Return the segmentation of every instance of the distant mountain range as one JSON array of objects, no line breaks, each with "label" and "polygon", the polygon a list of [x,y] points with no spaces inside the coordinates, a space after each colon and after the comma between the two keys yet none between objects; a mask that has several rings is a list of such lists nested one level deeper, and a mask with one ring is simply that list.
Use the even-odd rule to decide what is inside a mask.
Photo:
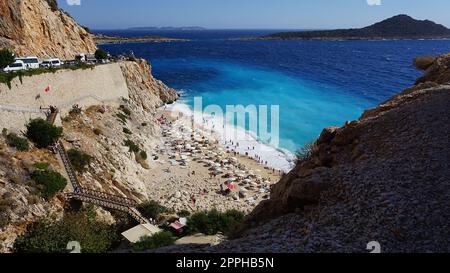
[{"label": "distant mountain range", "polygon": [[428,20],[417,20],[407,15],[398,15],[367,27],[356,29],[343,29],[319,31],[282,32],[258,38],[261,39],[320,39],[324,40],[345,39],[422,39],[445,38],[450,38],[450,30],[444,26]]},{"label": "distant mountain range", "polygon": [[155,31],[153,30],[162,31],[160,30],[167,31],[176,31],[185,30],[183,31],[190,30],[206,30],[206,28],[196,26],[182,27],[172,27],[168,26],[170,27],[137,27],[129,28],[126,30],[143,31]]}]

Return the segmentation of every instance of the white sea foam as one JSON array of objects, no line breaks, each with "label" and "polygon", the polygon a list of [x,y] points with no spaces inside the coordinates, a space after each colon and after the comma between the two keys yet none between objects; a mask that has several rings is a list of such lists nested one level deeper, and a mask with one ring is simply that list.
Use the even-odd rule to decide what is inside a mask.
[{"label": "white sea foam", "polygon": [[[249,132],[243,129],[230,124],[224,124],[223,120],[210,115],[209,116],[203,115],[203,124],[195,125],[216,135],[222,145],[230,150],[234,150],[242,155],[248,154],[249,157],[256,158],[257,155],[266,166],[288,173],[295,165],[295,156],[290,151],[265,144],[258,141],[256,136],[253,132]],[[167,105],[166,109],[173,112],[182,113],[185,117],[194,118],[194,112],[188,105],[180,102],[171,105]]]}]

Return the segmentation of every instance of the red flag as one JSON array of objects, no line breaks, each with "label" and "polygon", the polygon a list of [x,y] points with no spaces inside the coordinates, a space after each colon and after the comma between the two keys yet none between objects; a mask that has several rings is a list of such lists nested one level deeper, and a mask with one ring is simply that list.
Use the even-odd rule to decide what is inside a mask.
[{"label": "red flag", "polygon": [[47,86],[44,91],[47,93],[50,92],[50,86]]}]

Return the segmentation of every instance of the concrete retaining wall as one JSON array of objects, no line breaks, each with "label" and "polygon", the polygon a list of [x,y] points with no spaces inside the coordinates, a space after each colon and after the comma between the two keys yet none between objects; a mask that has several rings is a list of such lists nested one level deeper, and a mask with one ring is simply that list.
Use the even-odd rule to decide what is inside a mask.
[{"label": "concrete retaining wall", "polygon": [[[92,69],[80,70],[64,70],[53,73],[44,74],[30,77],[24,77],[21,84],[19,79],[15,78],[10,89],[5,84],[0,84],[0,129],[6,128],[12,131],[18,131],[23,130],[26,122],[31,118],[40,117],[44,117],[44,114],[40,111],[40,107],[46,108],[50,105],[56,106],[62,110],[63,114],[71,109],[75,103],[84,108],[94,105],[111,104],[118,104],[121,98],[128,98],[128,90],[127,85],[119,64],[115,64],[100,65]],[[50,91],[45,93],[45,89],[50,85]]]}]

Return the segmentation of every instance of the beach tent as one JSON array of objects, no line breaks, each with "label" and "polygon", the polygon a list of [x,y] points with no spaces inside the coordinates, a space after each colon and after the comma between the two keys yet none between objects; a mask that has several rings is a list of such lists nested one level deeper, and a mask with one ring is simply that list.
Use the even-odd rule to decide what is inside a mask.
[{"label": "beach tent", "polygon": [[159,228],[150,224],[142,224],[137,226],[122,233],[121,235],[126,238],[129,242],[133,243],[137,243],[141,238],[147,236],[151,236],[161,231]]},{"label": "beach tent", "polygon": [[232,190],[236,190],[237,189],[237,185],[236,184],[232,182],[233,183],[228,183],[227,186],[228,189]]},{"label": "beach tent", "polygon": [[179,221],[175,221],[174,223],[170,224],[170,227],[173,229],[178,232],[182,232],[184,228],[186,225],[182,223]]}]

